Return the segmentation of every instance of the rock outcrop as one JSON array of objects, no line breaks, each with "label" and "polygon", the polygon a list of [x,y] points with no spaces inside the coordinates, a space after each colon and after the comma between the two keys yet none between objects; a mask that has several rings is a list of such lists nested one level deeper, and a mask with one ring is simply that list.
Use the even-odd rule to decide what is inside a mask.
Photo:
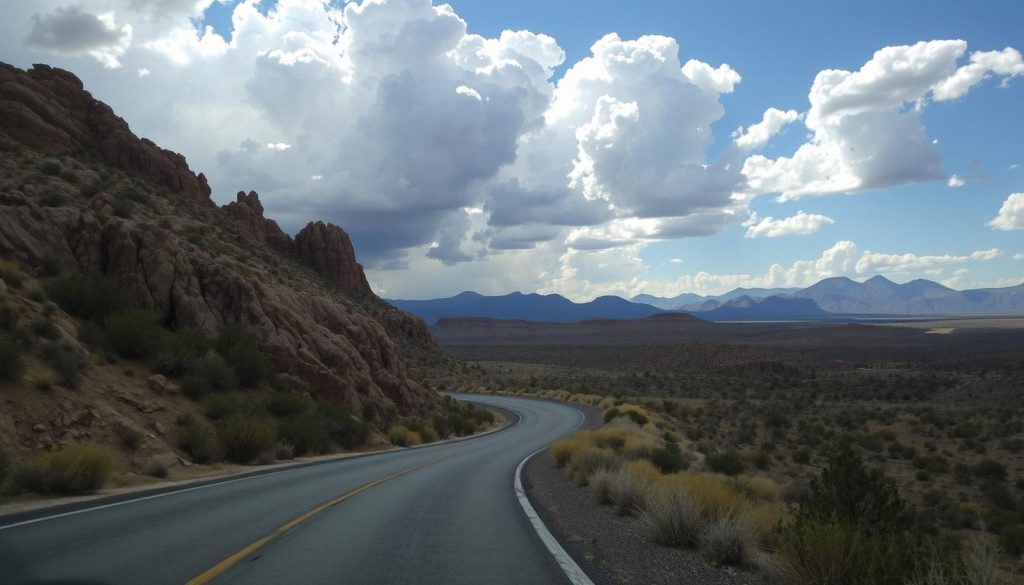
[{"label": "rock outcrop", "polygon": [[192,173],[182,155],[160,148],[150,141],[136,137],[123,119],[115,115],[110,107],[92,97],[77,77],[68,71],[36,64],[27,72],[0,62],[0,126],[9,136],[41,152],[51,155],[83,155],[96,156],[112,167],[135,174],[205,205],[214,206],[210,199],[210,188],[204,175]]},{"label": "rock outcrop", "polygon": [[320,221],[311,222],[296,235],[295,240],[296,253],[302,263],[334,285],[363,294],[372,294],[362,266],[356,261],[355,253],[349,236],[338,226]]},{"label": "rock outcrop", "polygon": [[236,196],[236,201],[221,207],[239,227],[243,234],[259,242],[265,243],[273,249],[283,254],[294,255],[295,251],[294,243],[290,237],[282,231],[275,221],[264,216],[264,209],[258,195],[255,191],[251,191],[247,194],[240,190]]},{"label": "rock outcrop", "polygon": [[[428,348],[434,345],[423,321],[390,307],[372,293],[346,233],[339,227],[321,222],[311,223],[293,240],[265,216],[258,195],[240,193],[235,201],[220,209],[210,202],[204,179],[190,172],[183,158],[135,137],[120,118],[82,89],[81,82],[69,73],[39,65],[27,73],[0,63],[0,133],[18,141],[17,152],[0,159],[7,180],[0,181],[0,255],[37,274],[45,263],[59,265],[63,274],[105,275],[133,292],[140,303],[157,311],[174,327],[196,327],[212,333],[227,322],[242,322],[255,329],[276,371],[300,378],[311,392],[358,412],[372,402],[380,413],[391,407],[409,413],[426,409],[437,397],[408,376],[400,351],[408,341]],[[68,172],[109,177],[112,184],[98,186],[99,193],[79,195],[80,178],[69,182],[37,173],[33,165],[53,155],[63,155]],[[128,180],[126,173],[180,193],[177,197],[138,181],[131,182],[140,192],[131,214],[112,213],[113,190]],[[43,202],[44,194],[64,189],[61,199]],[[293,260],[311,268],[312,272],[294,266]],[[189,200],[209,203],[198,208]]]}]

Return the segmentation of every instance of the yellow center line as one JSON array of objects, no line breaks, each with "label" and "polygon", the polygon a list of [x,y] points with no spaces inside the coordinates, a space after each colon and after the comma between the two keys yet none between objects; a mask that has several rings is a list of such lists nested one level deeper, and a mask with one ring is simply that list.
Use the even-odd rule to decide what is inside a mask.
[{"label": "yellow center line", "polygon": [[445,458],[439,458],[406,468],[360,486],[346,493],[316,507],[282,525],[269,534],[253,542],[237,552],[226,558],[199,575],[188,581],[185,585],[203,585],[209,582],[276,538],[295,528],[328,509],[389,480],[438,462]]}]

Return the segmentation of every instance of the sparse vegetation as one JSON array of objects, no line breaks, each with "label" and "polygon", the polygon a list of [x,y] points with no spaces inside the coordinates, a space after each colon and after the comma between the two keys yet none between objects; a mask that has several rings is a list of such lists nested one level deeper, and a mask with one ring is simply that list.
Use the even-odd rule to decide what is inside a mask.
[{"label": "sparse vegetation", "polygon": [[194,367],[183,377],[181,383],[183,392],[188,396],[194,399],[199,399],[211,393],[235,391],[238,387],[238,378],[234,371],[221,357],[214,355],[209,355],[195,363]]},{"label": "sparse vegetation", "polygon": [[277,438],[275,428],[271,421],[259,417],[245,416],[238,415],[228,419],[224,424],[219,433],[224,450],[225,458],[230,462],[245,464],[249,463],[262,453],[272,449]]},{"label": "sparse vegetation", "polygon": [[147,476],[162,479],[168,477],[169,473],[167,466],[160,462],[156,461],[149,461],[141,468],[141,473]]},{"label": "sparse vegetation", "polygon": [[7,382],[16,382],[20,380],[24,374],[25,367],[22,355],[22,346],[13,339],[8,339],[0,338],[0,380]]},{"label": "sparse vegetation", "polygon": [[79,318],[90,320],[102,324],[110,314],[133,307],[135,303],[132,293],[112,279],[104,277],[85,278],[77,276],[69,276],[49,281],[46,285],[46,291],[50,299],[68,313]]},{"label": "sparse vegetation", "polygon": [[195,463],[207,464],[219,461],[223,456],[223,450],[213,429],[207,424],[191,416],[187,416],[178,422],[177,439],[177,444]]},{"label": "sparse vegetation", "polygon": [[147,359],[156,355],[163,345],[166,332],[159,322],[160,317],[156,312],[145,309],[127,309],[110,314],[105,320],[105,339],[107,346],[121,357],[127,359]]},{"label": "sparse vegetation", "polygon": [[411,430],[403,425],[394,425],[388,429],[388,438],[395,446],[404,447],[409,447],[418,445],[422,443],[422,438],[419,433]]},{"label": "sparse vegetation", "polygon": [[73,495],[90,493],[102,488],[117,463],[113,454],[103,447],[90,444],[78,444],[65,447],[38,460],[23,464],[15,470],[12,480],[16,489],[43,494],[56,494]]}]

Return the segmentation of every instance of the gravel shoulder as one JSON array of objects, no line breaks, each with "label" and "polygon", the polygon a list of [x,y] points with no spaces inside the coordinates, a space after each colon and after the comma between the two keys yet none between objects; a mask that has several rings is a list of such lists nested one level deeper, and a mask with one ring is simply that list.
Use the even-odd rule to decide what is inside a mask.
[{"label": "gravel shoulder", "polygon": [[[562,470],[555,468],[548,451],[537,454],[524,468],[523,480],[531,502],[549,529],[597,585],[641,584],[648,585],[677,585],[681,583],[700,585],[749,585],[760,582],[755,575],[733,569],[710,566],[696,551],[670,548],[654,544],[648,539],[645,526],[639,519],[617,516],[612,507],[597,504],[589,487],[578,487],[566,478]],[[595,409],[596,415],[588,410],[586,428],[600,426],[600,411]]]}]

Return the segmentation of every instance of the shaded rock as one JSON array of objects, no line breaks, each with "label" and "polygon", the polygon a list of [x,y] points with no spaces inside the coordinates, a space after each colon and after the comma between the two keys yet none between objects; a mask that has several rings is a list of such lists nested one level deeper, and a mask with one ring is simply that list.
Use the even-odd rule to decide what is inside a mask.
[{"label": "shaded rock", "polygon": [[180,387],[169,380],[164,376],[160,374],[156,374],[149,377],[147,381],[148,388],[154,392],[161,395],[174,394],[180,392]]},{"label": "shaded rock", "polygon": [[267,244],[270,248],[287,255],[292,255],[295,250],[294,243],[290,237],[282,231],[275,221],[264,216],[264,209],[256,192],[251,190],[247,195],[242,191],[238,191],[235,202],[229,203],[222,208],[237,225],[244,234],[257,241]]},{"label": "shaded rock", "polygon": [[367,295],[373,294],[365,276],[363,268],[356,260],[354,249],[347,233],[336,225],[318,221],[311,222],[295,236],[295,245],[300,261],[333,285]]},{"label": "shaded rock", "polygon": [[39,64],[26,71],[0,62],[0,126],[12,137],[42,152],[52,155],[88,154],[99,157],[111,166],[140,175],[198,202],[211,206],[210,188],[204,175],[192,173],[182,155],[160,148],[150,141],[136,137],[124,120],[114,114],[109,106],[93,98],[76,76],[67,71]]}]

